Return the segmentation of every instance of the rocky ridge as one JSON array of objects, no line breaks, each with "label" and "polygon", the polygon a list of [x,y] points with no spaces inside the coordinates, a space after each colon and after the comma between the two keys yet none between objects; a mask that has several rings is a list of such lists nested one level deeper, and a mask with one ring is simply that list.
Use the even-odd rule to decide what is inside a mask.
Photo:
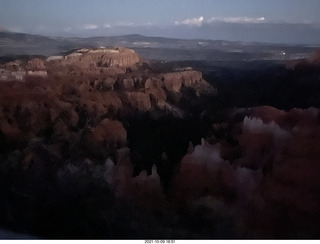
[{"label": "rocky ridge", "polygon": [[[202,79],[202,73],[190,69],[160,73],[155,71],[132,50],[123,48],[100,48],[98,49],[83,49],[77,50],[65,56],[52,56],[45,59],[36,58],[22,62],[18,60],[13,62],[2,64],[2,82],[4,89],[0,96],[1,103],[0,124],[0,130],[4,142],[20,143],[25,144],[37,138],[49,140],[50,148],[55,148],[55,155],[63,157],[62,149],[57,148],[66,147],[68,152],[79,144],[101,156],[112,153],[118,148],[126,144],[127,132],[121,122],[123,115],[145,112],[170,115],[182,119],[186,114],[179,106],[179,99],[184,96],[183,87],[191,89],[196,97],[215,94],[214,88]],[[23,73],[20,78],[16,77],[17,72]]]}]

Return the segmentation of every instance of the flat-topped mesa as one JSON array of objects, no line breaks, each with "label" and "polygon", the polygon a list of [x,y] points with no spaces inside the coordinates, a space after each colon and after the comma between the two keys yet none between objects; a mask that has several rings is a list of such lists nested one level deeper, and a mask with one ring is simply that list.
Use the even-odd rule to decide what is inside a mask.
[{"label": "flat-topped mesa", "polygon": [[140,58],[138,54],[133,51],[135,50],[119,47],[115,48],[109,48],[87,49],[81,49],[66,56],[65,58],[67,63],[76,63],[80,62],[83,65],[87,64],[89,66],[93,64],[97,67],[118,68],[131,68],[140,63]]}]

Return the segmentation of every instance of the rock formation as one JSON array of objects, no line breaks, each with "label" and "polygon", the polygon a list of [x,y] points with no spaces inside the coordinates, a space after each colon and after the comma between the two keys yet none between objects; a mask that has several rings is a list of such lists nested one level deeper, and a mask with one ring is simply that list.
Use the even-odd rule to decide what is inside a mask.
[{"label": "rock formation", "polygon": [[127,68],[132,67],[140,63],[141,59],[133,50],[119,47],[121,48],[116,48],[112,49],[108,48],[90,49],[81,49],[68,55],[64,59],[58,58],[50,58],[51,62],[59,61],[65,64],[73,64],[85,68],[105,67],[108,68]]},{"label": "rock formation", "polygon": [[311,70],[315,70],[319,71],[320,67],[320,49],[317,49],[311,56],[311,57],[303,59],[299,59],[290,61],[286,64],[286,68],[290,70],[306,71]]},{"label": "rock formation", "polygon": [[204,94],[213,92],[212,86],[202,79],[202,74],[199,72],[191,70],[186,70],[188,71],[182,71],[171,73],[169,73],[163,74],[163,81],[166,88],[170,91],[179,92],[182,86],[188,87],[192,88],[197,91],[198,95],[200,94]]},{"label": "rock formation", "polygon": [[[163,155],[157,159],[150,157],[150,161],[153,165],[152,169],[145,167],[139,168],[133,159],[140,156],[137,147],[143,148],[136,143],[134,133],[146,133],[140,130],[134,131],[135,119],[146,118],[157,123],[156,119],[168,127],[162,131],[158,130],[154,135],[146,134],[160,140],[163,133],[168,138],[173,137],[170,125],[165,121],[167,117],[180,124],[186,113],[178,102],[185,94],[185,90],[198,95],[191,98],[199,99],[214,94],[214,90],[202,77],[201,73],[190,69],[168,70],[164,73],[159,72],[143,61],[133,50],[121,48],[100,48],[98,49],[81,49],[64,56],[57,56],[10,62],[1,65],[0,70],[1,87],[0,92],[0,183],[11,177],[13,181],[17,180],[19,186],[26,185],[19,193],[24,199],[22,205],[32,206],[32,221],[45,214],[38,214],[39,209],[34,204],[45,195],[45,202],[41,201],[40,211],[47,210],[47,204],[57,204],[57,216],[59,216],[66,203],[76,206],[84,199],[89,201],[98,194],[103,198],[99,206],[104,205],[110,211],[105,193],[115,198],[121,198],[138,205],[148,206],[158,210],[168,202],[163,190],[163,174],[170,166],[169,161],[174,153],[166,151],[167,146],[154,145],[148,141],[151,154]],[[166,139],[168,144],[176,145],[174,137],[173,142]],[[101,194],[96,192],[96,185],[101,189]],[[161,160],[168,160],[164,165],[160,165]],[[185,134],[176,140],[185,140]],[[178,157],[174,157],[174,162],[178,163]],[[85,195],[93,193],[88,199]],[[183,154],[183,148],[178,152]],[[6,216],[0,211],[0,216]],[[64,201],[64,197],[71,199]],[[160,167],[159,171],[154,164]],[[146,126],[150,128],[148,121]],[[4,183],[0,187],[6,187]],[[46,222],[50,222],[50,217]]]},{"label": "rock formation", "polygon": [[36,71],[45,70],[46,68],[45,60],[44,62],[42,59],[36,58],[35,59],[29,60],[26,66],[26,69],[32,71]]},{"label": "rock formation", "polygon": [[[319,236],[320,174],[320,113],[318,108],[293,108],[286,111],[269,106],[240,109],[235,108],[228,118],[212,124],[207,133],[206,116],[220,114],[193,110],[184,108],[198,101],[202,110],[208,96],[216,92],[202,77],[201,73],[188,68],[184,68],[160,72],[142,61],[131,49],[79,49],[65,56],[50,57],[45,61],[39,58],[22,62],[16,61],[2,64],[0,69],[1,81],[0,100],[0,177],[3,201],[0,215],[7,221],[26,219],[26,223],[37,223],[39,216],[44,216],[42,224],[57,220],[61,228],[60,216],[70,213],[71,224],[67,223],[66,228],[75,224],[75,216],[79,216],[79,205],[85,209],[84,230],[88,229],[88,223],[102,222],[101,226],[112,229],[110,222],[119,224],[118,215],[130,224],[130,231],[139,229],[131,218],[141,219],[140,212],[126,216],[127,206],[123,202],[133,203],[145,212],[147,208],[152,208],[155,216],[162,216],[154,222],[152,218],[147,218],[146,224],[165,225],[164,232],[171,234],[172,226],[179,226],[179,231],[186,228],[199,230],[199,236],[211,237],[224,225],[223,235],[231,229],[241,237],[257,238],[303,236]],[[206,136],[198,146],[190,132],[197,129]],[[46,72],[47,76],[40,77],[27,72]],[[17,78],[18,72],[24,72],[23,79]],[[171,222],[162,220],[168,214]],[[186,232],[183,236],[197,237]],[[12,214],[16,208],[19,217]],[[121,204],[114,201],[121,197]],[[317,58],[312,58],[310,62],[316,62]],[[28,211],[20,211],[28,206]]]},{"label": "rock formation", "polygon": [[[112,152],[126,143],[126,130],[120,122],[122,118],[119,114],[125,115],[135,112],[146,112],[163,111],[163,114],[170,114],[181,119],[184,115],[183,110],[177,106],[174,101],[169,101],[170,95],[183,93],[182,87],[187,87],[193,90],[198,96],[213,93],[214,89],[203,79],[201,73],[193,70],[191,68],[161,73],[153,71],[149,65],[142,62],[141,58],[132,50],[123,48],[100,48],[98,49],[81,49],[65,56],[56,56],[45,59],[37,58],[22,62],[18,60],[1,65],[0,76],[3,81],[17,81],[8,93],[0,93],[1,109],[8,112],[0,114],[0,131],[6,139],[11,141],[20,140],[25,142],[34,138],[46,136],[51,142],[52,146],[63,145],[71,150],[78,143],[83,143],[87,150],[96,151],[96,155],[104,155]],[[56,154],[61,155],[62,151],[57,149]],[[6,86],[10,87],[12,83],[8,82]],[[52,132],[46,134],[47,130]]]}]

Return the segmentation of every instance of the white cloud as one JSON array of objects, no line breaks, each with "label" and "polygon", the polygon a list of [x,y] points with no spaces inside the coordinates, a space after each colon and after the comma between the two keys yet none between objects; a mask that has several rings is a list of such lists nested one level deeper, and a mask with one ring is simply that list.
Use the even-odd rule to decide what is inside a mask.
[{"label": "white cloud", "polygon": [[175,21],[174,24],[177,25],[181,25],[194,26],[201,27],[204,21],[204,17],[202,16],[201,16],[197,18],[186,19],[180,22],[179,21]]},{"label": "white cloud", "polygon": [[121,22],[117,23],[118,26],[122,26],[129,27],[127,26],[132,26],[135,24],[132,22]]},{"label": "white cloud", "polygon": [[177,25],[183,25],[200,27],[205,23],[209,24],[212,23],[216,22],[235,23],[262,23],[266,21],[265,17],[259,17],[255,18],[249,17],[211,17],[210,19],[204,20],[206,19],[202,16],[201,16],[197,18],[189,18],[182,21],[175,21],[174,24]]},{"label": "white cloud", "polygon": [[62,30],[65,32],[69,32],[73,29],[71,27],[67,27]]},{"label": "white cloud", "polygon": [[85,24],[83,27],[83,29],[88,30],[93,30],[98,28],[98,26],[94,24]]},{"label": "white cloud", "polygon": [[259,17],[255,18],[249,17],[213,17],[207,20],[208,23],[217,22],[235,23],[262,23],[266,21],[265,17]]},{"label": "white cloud", "polygon": [[107,23],[105,23],[104,25],[103,23],[103,28],[111,28],[111,25]]}]

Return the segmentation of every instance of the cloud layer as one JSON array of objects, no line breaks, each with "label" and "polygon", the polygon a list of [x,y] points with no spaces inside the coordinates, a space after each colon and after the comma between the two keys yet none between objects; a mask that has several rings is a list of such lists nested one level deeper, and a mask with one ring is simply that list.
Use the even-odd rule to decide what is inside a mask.
[{"label": "cloud layer", "polygon": [[174,21],[175,25],[180,25],[195,26],[201,27],[204,21],[204,17],[203,16],[199,16],[201,17],[195,18],[186,19],[180,22],[178,21]]},{"label": "cloud layer", "polygon": [[98,28],[99,27],[95,24],[85,24],[83,27],[83,29],[88,30],[93,30]]},{"label": "cloud layer", "polygon": [[264,23],[266,21],[265,17],[256,17],[258,18],[244,17],[212,17],[206,21],[208,22],[206,23],[218,22],[235,23]]},{"label": "cloud layer", "polygon": [[220,16],[208,17],[202,16],[194,16],[184,19],[178,19],[168,24],[164,25],[152,22],[131,22],[129,21],[109,22],[105,20],[101,22],[85,22],[75,25],[68,23],[64,23],[58,26],[53,26],[35,25],[23,27],[24,26],[17,26],[13,27],[3,26],[10,31],[53,36],[80,37],[121,35],[132,34],[139,34],[147,36],[157,36],[186,39],[204,39],[255,42],[284,43],[289,44],[306,44],[317,45],[320,41],[320,25],[313,23],[299,23],[275,22],[262,16],[218,17]]},{"label": "cloud layer", "polygon": [[257,18],[249,17],[212,17],[208,19],[206,19],[202,16],[199,17],[191,18],[186,19],[182,21],[175,21],[174,24],[176,25],[180,25],[193,26],[200,27],[204,24],[209,24],[217,22],[232,23],[250,24],[255,23],[265,23],[266,21],[265,17],[255,17]]}]

